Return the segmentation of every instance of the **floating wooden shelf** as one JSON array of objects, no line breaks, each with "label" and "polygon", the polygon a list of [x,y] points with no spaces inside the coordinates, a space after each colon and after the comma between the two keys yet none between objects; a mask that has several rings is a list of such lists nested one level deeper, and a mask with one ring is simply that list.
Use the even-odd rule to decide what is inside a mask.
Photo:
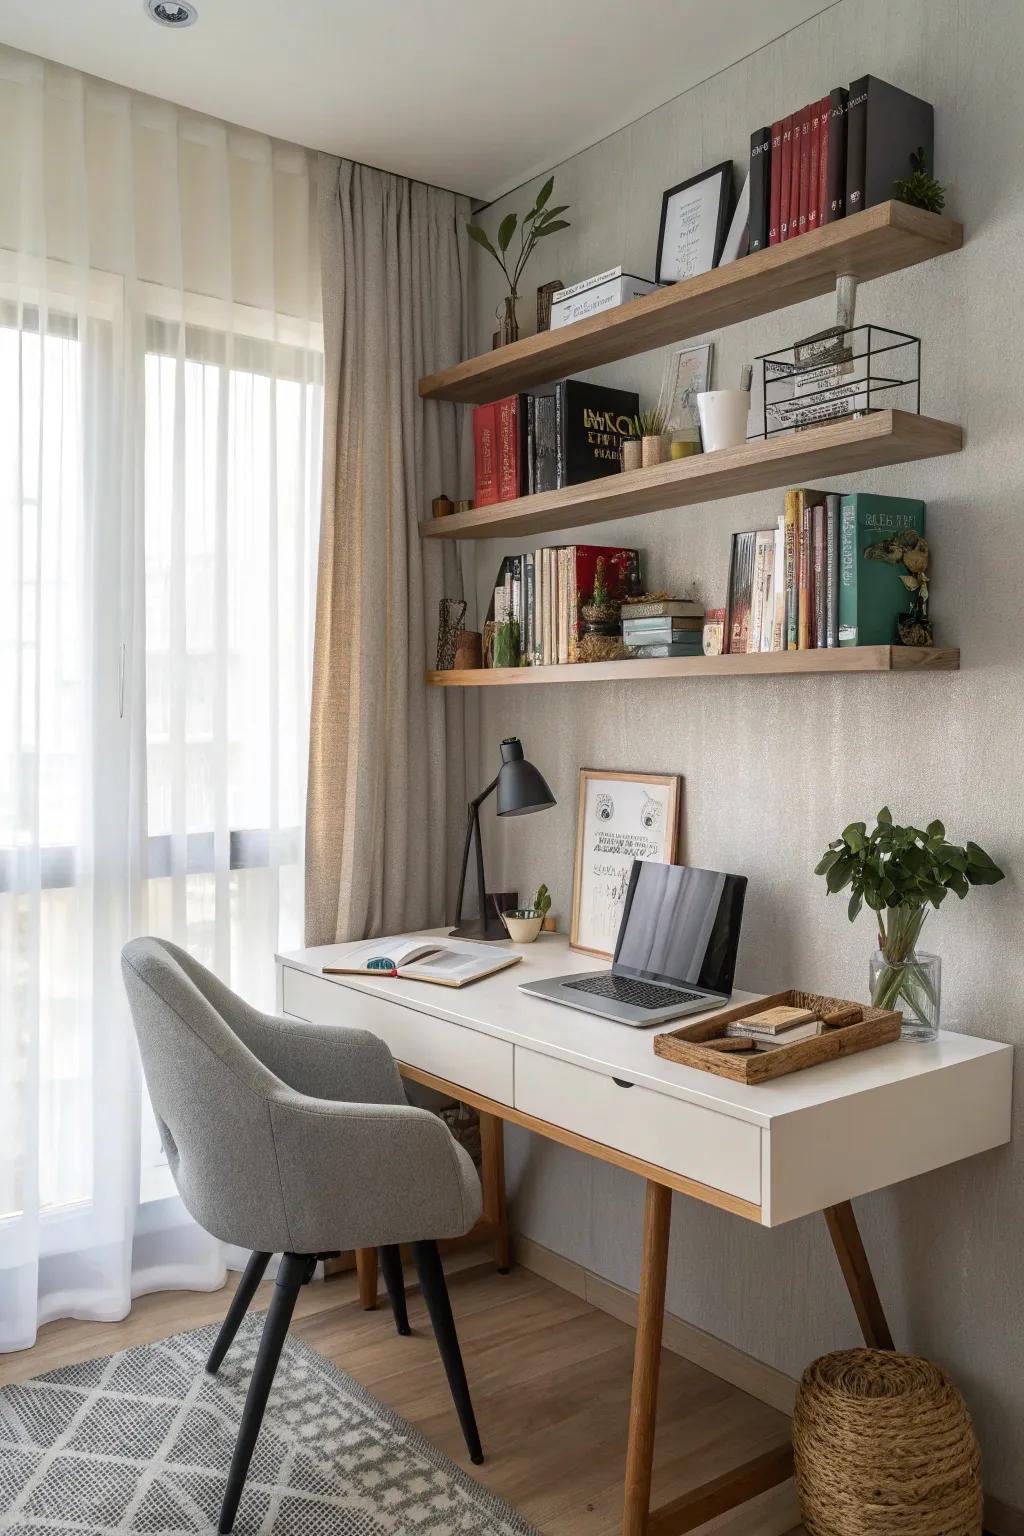
[{"label": "floating wooden shelf", "polygon": [[960,649],[948,647],[922,648],[878,645],[802,651],[685,658],[650,658],[582,664],[426,672],[426,680],[430,685],[457,688],[682,678],[752,677],[758,676],[939,671],[957,671],[960,665]]},{"label": "floating wooden shelf", "polygon": [[419,380],[421,397],[471,403],[489,401],[545,382],[759,316],[828,292],[840,274],[851,273],[864,282],[960,248],[964,232],[957,221],[890,200],[814,231],[559,330],[528,337]]},{"label": "floating wooden shelf", "polygon": [[534,536],[568,528],[751,493],[920,459],[960,452],[962,432],[956,425],[900,411],[881,411],[868,416],[843,420],[765,439],[753,439],[738,447],[613,475],[581,484],[420,522],[420,534],[426,538],[481,538]]}]

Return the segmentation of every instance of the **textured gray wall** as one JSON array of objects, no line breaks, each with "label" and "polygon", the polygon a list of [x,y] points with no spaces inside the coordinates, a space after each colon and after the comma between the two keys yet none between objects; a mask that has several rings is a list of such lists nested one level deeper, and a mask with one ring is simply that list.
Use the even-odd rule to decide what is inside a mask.
[{"label": "textured gray wall", "polygon": [[[573,227],[542,247],[529,274],[527,312],[536,284],[555,276],[571,281],[619,262],[639,275],[652,272],[662,190],[729,155],[742,167],[753,128],[868,70],[933,100],[937,113],[937,169],[967,233],[964,251],[864,287],[857,315],[923,337],[923,410],[962,423],[967,445],[961,456],[864,475],[859,488],[926,497],[933,544],[937,638],[964,647],[961,674],[552,686],[481,695],[481,783],[494,771],[499,737],[517,732],[552,784],[558,808],[499,830],[488,814],[495,870],[525,890],[546,879],[564,916],[569,904],[577,776],[580,766],[679,772],[684,778],[683,855],[694,863],[746,872],[750,878],[738,986],[767,990],[794,983],[862,998],[873,931],[866,916],[853,928],[811,872],[822,847],[840,828],[888,803],[898,819],[943,818],[955,839],[975,838],[1010,870],[1007,882],[931,917],[925,937],[944,960],[944,1026],[1011,1041],[1023,1038],[1019,955],[1022,863],[1020,593],[1024,567],[1020,530],[1024,169],[1018,66],[1024,53],[1024,7],[1008,0],[843,0],[818,18],[557,168],[555,200],[571,203]],[[1024,1507],[1024,1272],[1021,1264],[1022,1158],[1019,1124],[1017,1145],[860,1201],[861,1221],[899,1344],[945,1362],[966,1394],[982,1435],[990,1492]],[[766,1232],[688,1200],[676,1200],[668,1303],[673,1311],[794,1375],[816,1354],[857,1340],[854,1322],[820,1218]],[[517,1226],[531,1237],[623,1285],[636,1287],[641,1217],[640,1182],[612,1168],[514,1132],[509,1143]],[[667,589],[698,578],[708,603],[723,603],[730,531],[772,522],[782,493],[766,493],[579,531],[581,537],[640,546],[650,586]],[[826,298],[716,334],[716,382],[733,383],[744,360],[833,322],[833,305]],[[645,404],[656,399],[664,355],[655,353],[606,368],[595,376],[639,387]],[[478,261],[478,347],[488,347],[502,280],[488,257]],[[477,550],[482,600],[505,546],[487,542]],[[486,211],[491,231],[508,207],[528,208],[537,182]]]}]

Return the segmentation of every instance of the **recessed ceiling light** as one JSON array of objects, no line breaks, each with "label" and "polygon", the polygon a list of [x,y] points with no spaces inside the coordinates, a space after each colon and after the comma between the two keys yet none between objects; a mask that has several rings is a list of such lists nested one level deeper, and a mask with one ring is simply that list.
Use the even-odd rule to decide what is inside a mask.
[{"label": "recessed ceiling light", "polygon": [[145,0],[145,9],[152,19],[165,26],[181,28],[194,24],[198,18],[197,8],[188,0]]}]

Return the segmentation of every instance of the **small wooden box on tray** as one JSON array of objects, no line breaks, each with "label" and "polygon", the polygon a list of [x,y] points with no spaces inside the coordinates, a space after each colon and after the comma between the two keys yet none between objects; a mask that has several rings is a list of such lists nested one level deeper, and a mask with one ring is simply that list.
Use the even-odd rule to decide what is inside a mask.
[{"label": "small wooden box on tray", "polygon": [[[853,1004],[845,1000],[793,989],[717,1012],[703,1020],[654,1036],[654,1051],[660,1057],[743,1083],[756,1084],[899,1039],[903,1016],[898,1012]],[[707,1047],[704,1042],[725,1036],[726,1026],[768,1009],[785,1005],[814,1010],[819,1017],[855,1008],[861,1016],[858,1022],[826,1028],[822,1034],[761,1052],[725,1053]]]}]

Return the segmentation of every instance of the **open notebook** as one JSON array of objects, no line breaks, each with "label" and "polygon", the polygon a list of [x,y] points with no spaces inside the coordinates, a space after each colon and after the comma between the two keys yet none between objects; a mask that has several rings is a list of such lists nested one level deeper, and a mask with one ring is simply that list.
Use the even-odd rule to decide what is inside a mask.
[{"label": "open notebook", "polygon": [[[473,946],[464,950],[447,947],[431,940],[395,937],[373,940],[352,949],[344,957],[344,964],[322,967],[324,975],[394,976],[454,987],[461,987],[518,963],[522,956]],[[389,961],[391,965],[380,965],[380,961]]]}]

